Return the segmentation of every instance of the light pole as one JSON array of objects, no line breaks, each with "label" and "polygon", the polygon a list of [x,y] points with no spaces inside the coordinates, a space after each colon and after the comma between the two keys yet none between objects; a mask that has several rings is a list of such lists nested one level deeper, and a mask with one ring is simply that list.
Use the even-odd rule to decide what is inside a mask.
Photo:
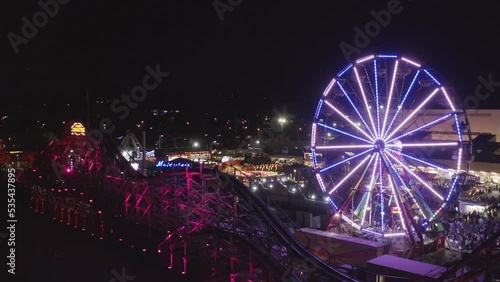
[{"label": "light pole", "polygon": [[284,137],[283,131],[283,127],[286,122],[286,119],[284,118],[279,118],[278,121],[281,126],[281,133]]}]

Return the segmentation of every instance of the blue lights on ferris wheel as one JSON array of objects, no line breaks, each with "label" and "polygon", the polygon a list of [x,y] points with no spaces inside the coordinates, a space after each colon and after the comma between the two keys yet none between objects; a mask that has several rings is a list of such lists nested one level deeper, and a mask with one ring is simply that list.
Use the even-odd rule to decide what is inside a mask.
[{"label": "blue lights on ferris wheel", "polygon": [[[415,228],[409,222],[419,221],[422,226],[426,226],[438,217],[454,194],[456,190],[458,176],[461,172],[463,133],[460,129],[448,140],[433,139],[424,141],[413,136],[434,130],[453,122],[458,129],[463,115],[458,113],[447,91],[431,72],[423,68],[417,61],[393,54],[377,54],[360,58],[344,67],[327,86],[316,108],[311,136],[311,147],[313,162],[317,178],[322,190],[328,195],[327,200],[334,209],[340,212],[344,221],[360,231],[385,237],[390,237],[407,235]],[[411,151],[422,150],[426,152],[436,149],[445,150],[460,150],[454,167],[438,165],[424,157],[412,156]],[[445,190],[437,190],[427,183],[425,174],[419,172],[415,162],[419,163],[447,175],[454,171],[454,176]],[[423,117],[422,113],[430,107],[437,104],[445,106],[429,117]],[[402,213],[402,205],[407,201],[416,208]],[[398,217],[399,229],[394,229],[394,221],[390,217]],[[328,121],[331,116],[337,122],[332,126]],[[432,87],[433,91],[421,91],[422,87]],[[318,153],[323,157],[321,162],[317,159]],[[336,158],[348,154],[348,158]],[[354,202],[346,203],[347,198]],[[335,133],[333,139],[329,133]],[[403,79],[409,75],[410,79]]]}]

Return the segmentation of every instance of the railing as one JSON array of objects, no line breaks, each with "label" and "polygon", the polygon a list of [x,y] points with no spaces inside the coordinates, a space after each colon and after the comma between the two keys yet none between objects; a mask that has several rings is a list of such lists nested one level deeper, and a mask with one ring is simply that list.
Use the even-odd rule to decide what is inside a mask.
[{"label": "railing", "polygon": [[[287,216],[284,217],[286,225],[276,217],[274,213],[270,211],[268,205],[265,203],[248,188],[255,182],[250,176],[246,176],[249,186],[247,186],[235,178],[238,171],[242,175],[246,175],[236,168],[232,167],[233,175],[230,179],[233,184],[234,191],[239,195],[244,197],[248,204],[254,207],[253,210],[259,213],[260,218],[271,225],[273,230],[277,232],[285,246],[299,258],[303,261],[301,262],[308,261],[315,265],[315,269],[310,273],[310,278],[315,276],[342,281],[356,281],[355,279],[349,276],[327,264],[322,260],[309,252],[303,245],[299,243],[291,233],[288,226],[291,226],[297,230],[300,230],[296,223]],[[289,266],[289,273],[297,277],[304,277],[299,267],[294,270],[293,259]],[[286,215],[280,208],[278,204],[273,203],[282,213]]]}]

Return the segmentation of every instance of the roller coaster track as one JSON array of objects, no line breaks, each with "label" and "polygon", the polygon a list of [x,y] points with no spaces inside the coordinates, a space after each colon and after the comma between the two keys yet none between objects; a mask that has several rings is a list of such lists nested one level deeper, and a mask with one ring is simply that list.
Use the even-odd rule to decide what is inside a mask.
[{"label": "roller coaster track", "polygon": [[199,167],[165,173],[152,177],[145,177],[135,171],[118,151],[116,145],[108,137],[99,143],[90,143],[87,138],[80,136],[68,136],[58,142],[53,142],[43,150],[35,168],[24,173],[21,180],[29,190],[34,211],[50,215],[56,220],[86,231],[103,240],[125,240],[128,234],[139,234],[133,241],[137,249],[141,243],[147,244],[155,255],[161,256],[169,268],[179,269],[183,274],[193,270],[189,263],[195,255],[202,253],[211,266],[205,281],[241,281],[356,281],[352,277],[328,265],[304,248],[262,200],[245,185],[233,176],[221,173],[217,170]]}]

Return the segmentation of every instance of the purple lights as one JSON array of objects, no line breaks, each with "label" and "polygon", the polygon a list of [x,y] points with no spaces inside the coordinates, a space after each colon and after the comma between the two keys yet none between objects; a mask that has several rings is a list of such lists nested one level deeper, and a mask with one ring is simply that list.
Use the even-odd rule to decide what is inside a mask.
[{"label": "purple lights", "polygon": [[[320,101],[325,107],[318,107],[315,112],[311,143],[316,177],[322,191],[328,194],[327,200],[341,216],[342,220],[360,231],[381,237],[397,237],[420,232],[414,228],[414,221],[426,227],[444,208],[456,190],[456,180],[444,190],[435,187],[429,180],[433,177],[419,168],[426,167],[447,174],[460,172],[462,159],[463,133],[459,126],[465,119],[465,113],[457,111],[453,98],[436,78],[416,60],[394,55],[383,54],[366,56],[345,67],[327,86]],[[458,157],[456,168],[449,168],[432,160],[432,154],[436,150],[450,154],[458,149]],[[425,136],[434,131],[449,130],[454,127],[460,129],[447,135],[438,135],[423,139],[415,136]],[[319,152],[323,156],[343,156],[327,158],[324,164],[317,159]],[[437,110],[431,109],[437,104],[443,106]],[[425,153],[414,157],[414,151]],[[408,202],[412,205],[411,209],[406,208]],[[429,111],[435,111],[428,115],[423,114]]]}]

